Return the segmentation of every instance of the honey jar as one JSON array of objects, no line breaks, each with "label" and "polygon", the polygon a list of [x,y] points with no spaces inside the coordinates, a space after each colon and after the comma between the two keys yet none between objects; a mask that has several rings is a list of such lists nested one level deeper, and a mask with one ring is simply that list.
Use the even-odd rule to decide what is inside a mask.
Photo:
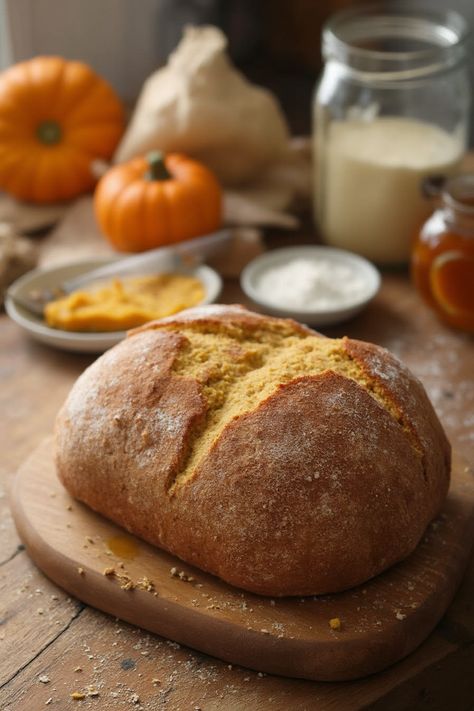
[{"label": "honey jar", "polygon": [[437,208],[432,215],[424,224],[415,239],[411,261],[412,280],[427,304],[434,309],[440,318],[450,326],[474,333],[474,174],[461,174],[446,180],[428,181],[425,187],[438,204]]}]

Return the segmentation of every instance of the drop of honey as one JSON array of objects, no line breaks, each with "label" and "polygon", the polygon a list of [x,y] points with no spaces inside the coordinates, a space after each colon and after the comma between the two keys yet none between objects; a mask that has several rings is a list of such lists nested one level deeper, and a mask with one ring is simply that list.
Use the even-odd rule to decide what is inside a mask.
[{"label": "drop of honey", "polygon": [[106,544],[110,551],[120,559],[133,560],[138,554],[139,550],[137,545],[133,539],[121,535],[117,535],[107,539]]}]

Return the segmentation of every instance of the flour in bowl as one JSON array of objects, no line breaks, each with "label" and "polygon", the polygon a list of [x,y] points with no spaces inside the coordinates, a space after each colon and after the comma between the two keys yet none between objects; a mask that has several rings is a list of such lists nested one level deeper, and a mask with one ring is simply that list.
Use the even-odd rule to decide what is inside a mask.
[{"label": "flour in bowl", "polygon": [[285,264],[269,268],[262,273],[256,282],[256,288],[266,299],[276,305],[297,310],[330,310],[347,306],[363,298],[367,293],[367,282],[352,266],[336,263],[332,260],[323,258],[316,261],[310,261],[299,258],[290,261]]}]

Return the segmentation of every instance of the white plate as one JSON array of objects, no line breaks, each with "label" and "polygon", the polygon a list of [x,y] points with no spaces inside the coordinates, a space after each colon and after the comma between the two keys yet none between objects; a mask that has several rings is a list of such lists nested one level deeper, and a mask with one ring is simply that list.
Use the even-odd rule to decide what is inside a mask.
[{"label": "white plate", "polygon": [[[322,246],[296,246],[287,248],[273,250],[258,257],[250,262],[242,272],[240,281],[242,289],[251,300],[270,314],[282,317],[291,318],[312,326],[320,326],[334,324],[348,319],[358,313],[374,298],[380,287],[381,279],[379,271],[366,259],[348,251]],[[297,310],[277,301],[277,295],[265,295],[258,287],[258,282],[262,274],[270,268],[280,267],[295,259],[301,259],[316,262],[322,259],[336,265],[344,265],[349,267],[364,280],[364,291],[357,298],[347,303],[342,307],[320,310],[308,308],[303,308]]]},{"label": "white plate", "polygon": [[[65,350],[86,353],[101,353],[117,343],[126,336],[126,331],[87,333],[66,331],[49,327],[41,318],[32,314],[13,301],[11,297],[7,295],[5,302],[5,307],[9,316],[33,338],[48,345]],[[18,279],[10,286],[9,290],[12,295],[27,296],[33,289],[54,288],[63,282],[114,260],[106,257],[106,259],[92,259],[70,263],[51,268],[41,268],[30,271]],[[218,273],[209,267],[202,265],[185,272],[201,280],[206,290],[206,295],[201,304],[213,303],[219,296],[222,286],[222,281]]]}]

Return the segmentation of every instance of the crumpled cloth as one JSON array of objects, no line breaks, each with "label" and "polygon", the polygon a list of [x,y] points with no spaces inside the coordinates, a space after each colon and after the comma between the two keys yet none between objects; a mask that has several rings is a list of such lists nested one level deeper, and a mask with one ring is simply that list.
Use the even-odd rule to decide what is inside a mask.
[{"label": "crumpled cloth", "polygon": [[227,189],[224,193],[224,219],[226,224],[294,229],[299,227],[300,221],[298,216],[301,211],[311,206],[313,177],[312,173],[312,157],[310,140],[302,137],[290,139],[287,151],[281,159],[270,167],[254,182],[238,189]]}]

